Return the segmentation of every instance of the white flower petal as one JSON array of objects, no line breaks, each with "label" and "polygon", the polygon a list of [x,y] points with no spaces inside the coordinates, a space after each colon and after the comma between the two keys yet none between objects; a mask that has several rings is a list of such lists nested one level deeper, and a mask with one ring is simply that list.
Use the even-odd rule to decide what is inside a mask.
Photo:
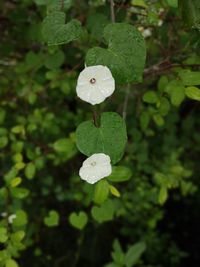
[{"label": "white flower petal", "polygon": [[80,169],[79,174],[81,178],[91,184],[93,184],[105,177],[109,176],[111,174],[112,170],[112,169],[109,156],[102,153],[96,153],[98,154],[94,154],[88,158],[84,161],[82,166]]},{"label": "white flower petal", "polygon": [[106,81],[105,84],[105,86],[99,86],[99,90],[101,93],[102,94],[103,94],[105,98],[108,97],[113,94],[114,90],[114,85],[110,82]]},{"label": "white flower petal", "polygon": [[77,90],[77,94],[79,97],[80,98],[85,101],[87,102],[91,99],[90,98],[92,91],[90,88],[90,86],[84,86],[82,85],[78,87]]},{"label": "white flower petal", "polygon": [[96,89],[94,92],[94,90],[91,92],[89,100],[91,100],[87,102],[89,102],[93,105],[101,103],[105,100],[106,97],[102,93],[99,89],[99,87],[97,91]]},{"label": "white flower petal", "polygon": [[115,88],[115,81],[110,70],[105,66],[99,65],[95,66],[93,66],[87,67],[81,72],[78,78],[76,89],[77,94],[79,98],[93,105],[101,103],[114,92]]}]

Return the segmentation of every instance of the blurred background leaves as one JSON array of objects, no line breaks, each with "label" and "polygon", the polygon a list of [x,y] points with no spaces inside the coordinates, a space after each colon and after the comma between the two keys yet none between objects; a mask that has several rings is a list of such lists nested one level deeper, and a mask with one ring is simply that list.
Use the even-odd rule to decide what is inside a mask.
[{"label": "blurred background leaves", "polygon": [[[139,30],[145,39],[147,59],[142,82],[126,86],[118,84],[114,95],[100,106],[99,112],[114,111],[124,115],[127,124],[128,142],[124,158],[113,168],[111,176],[95,185],[89,185],[80,180],[78,171],[85,156],[79,153],[76,147],[76,128],[81,122],[92,119],[92,111],[89,105],[78,100],[75,93],[76,82],[79,72],[83,69],[87,53],[96,47],[106,48],[104,29],[110,22],[110,2],[101,0],[87,1],[70,0],[65,1],[35,0],[12,1],[0,2],[1,11],[0,20],[1,41],[0,46],[0,237],[0,266],[12,267],[21,266],[87,266],[111,267],[132,266],[146,267],[177,266],[199,266],[199,212],[200,200],[198,188],[199,184],[200,122],[200,59],[199,4],[197,0],[189,1],[166,0],[160,1],[147,0],[115,1],[115,22],[130,24]],[[47,46],[42,35],[43,20],[53,12],[65,14],[67,23],[72,23],[73,33],[63,45]]]}]

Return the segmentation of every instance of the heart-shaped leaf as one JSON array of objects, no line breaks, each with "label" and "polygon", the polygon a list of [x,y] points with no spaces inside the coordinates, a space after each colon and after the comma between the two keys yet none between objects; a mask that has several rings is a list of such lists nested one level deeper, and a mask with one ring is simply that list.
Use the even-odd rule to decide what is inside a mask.
[{"label": "heart-shaped leaf", "polygon": [[70,214],[69,219],[70,224],[74,227],[80,230],[82,230],[86,225],[88,221],[88,217],[86,213],[82,211],[78,213],[78,214],[74,212]]},{"label": "heart-shaped leaf", "polygon": [[48,215],[48,216],[44,218],[44,222],[46,226],[47,225],[49,227],[53,227],[58,225],[59,223],[59,215],[57,211],[51,210]]},{"label": "heart-shaped leaf", "polygon": [[95,206],[92,208],[91,213],[93,218],[100,223],[107,221],[109,221],[113,219],[114,213],[114,206],[112,201],[111,200],[107,200],[99,207]]},{"label": "heart-shaped leaf", "polygon": [[132,82],[140,82],[142,79],[142,75],[144,68],[146,56],[146,49],[144,40],[140,32],[135,28],[131,25],[124,23],[113,23],[106,26],[104,30],[104,36],[105,42],[109,47],[106,49],[98,47],[95,47],[89,50],[86,56],[86,65],[90,66],[93,65],[104,65],[108,67],[111,71],[114,77],[117,82],[122,84]]},{"label": "heart-shaped leaf", "polygon": [[120,160],[123,155],[127,139],[126,128],[125,123],[121,116],[116,113],[112,112],[106,112],[101,115],[100,122],[100,127],[95,127],[92,121],[88,121],[81,123],[78,127],[76,132],[77,144],[78,149],[85,155],[89,156],[95,153],[104,153],[110,156],[113,164]]},{"label": "heart-shaped leaf", "polygon": [[55,11],[46,16],[46,17],[43,22],[42,33],[45,41],[50,45],[54,45],[65,44],[77,39],[81,37],[83,32],[83,30],[79,21],[74,19],[69,22],[65,25],[65,19],[66,17],[64,12],[59,11]]},{"label": "heart-shaped leaf", "polygon": [[28,221],[27,215],[25,211],[23,210],[17,210],[15,214],[16,216],[13,220],[13,225],[17,227],[20,227],[26,225]]}]

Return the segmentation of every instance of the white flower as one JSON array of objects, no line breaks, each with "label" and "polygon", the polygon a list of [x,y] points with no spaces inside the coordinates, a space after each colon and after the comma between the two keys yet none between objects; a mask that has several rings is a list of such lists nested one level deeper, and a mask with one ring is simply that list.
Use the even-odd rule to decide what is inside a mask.
[{"label": "white flower", "polygon": [[111,174],[112,170],[110,157],[109,156],[102,153],[97,153],[99,154],[94,154],[88,158],[84,161],[82,166],[80,169],[79,174],[81,178],[91,184],[93,184],[105,177],[109,176]]},{"label": "white flower", "polygon": [[8,215],[8,213],[6,212],[2,212],[1,215],[3,217],[7,217]]},{"label": "white flower", "polygon": [[151,30],[148,28],[146,29],[144,29],[142,33],[143,37],[146,38],[150,37],[152,34]]},{"label": "white flower", "polygon": [[163,24],[163,20],[159,19],[161,20],[158,20],[158,25],[160,28]]},{"label": "white flower", "polygon": [[8,221],[11,225],[12,224],[14,219],[17,217],[16,214],[12,214],[8,217]]},{"label": "white flower", "polygon": [[105,66],[99,65],[95,66],[93,66],[87,67],[81,72],[78,78],[76,89],[77,94],[79,98],[93,105],[98,104],[102,102],[114,92],[115,88],[115,81],[110,70]]},{"label": "white flower", "polygon": [[14,219],[17,217],[16,214],[12,214],[8,216],[8,213],[6,212],[4,212],[0,214],[3,218],[7,218],[6,217],[8,218],[8,222],[11,224],[12,224]]},{"label": "white flower", "polygon": [[140,26],[136,29],[138,29],[138,31],[143,32],[144,31],[144,27]]}]

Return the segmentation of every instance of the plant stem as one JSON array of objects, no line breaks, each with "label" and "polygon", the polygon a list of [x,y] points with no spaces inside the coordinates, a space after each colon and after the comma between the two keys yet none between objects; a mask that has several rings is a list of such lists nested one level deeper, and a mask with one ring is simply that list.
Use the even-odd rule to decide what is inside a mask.
[{"label": "plant stem", "polygon": [[124,101],[123,108],[123,110],[122,115],[124,120],[126,120],[127,110],[129,97],[130,91],[130,84],[127,85]]},{"label": "plant stem", "polygon": [[63,11],[64,7],[64,0],[61,0],[61,11]]},{"label": "plant stem", "polygon": [[111,19],[112,23],[115,23],[115,18],[114,5],[114,0],[110,0],[110,7]]},{"label": "plant stem", "polygon": [[100,121],[101,113],[100,106],[99,108],[96,104],[93,108],[92,113],[93,111],[93,122],[96,128],[97,126],[97,128],[100,127]]},{"label": "plant stem", "polygon": [[95,127],[98,127],[98,115],[96,110],[94,108],[93,113],[93,120]]},{"label": "plant stem", "polygon": [[77,245],[78,246],[77,251],[76,251],[74,260],[73,267],[76,267],[78,263],[80,257],[81,249],[82,244],[84,239],[84,232],[81,232],[80,236],[78,240]]}]

